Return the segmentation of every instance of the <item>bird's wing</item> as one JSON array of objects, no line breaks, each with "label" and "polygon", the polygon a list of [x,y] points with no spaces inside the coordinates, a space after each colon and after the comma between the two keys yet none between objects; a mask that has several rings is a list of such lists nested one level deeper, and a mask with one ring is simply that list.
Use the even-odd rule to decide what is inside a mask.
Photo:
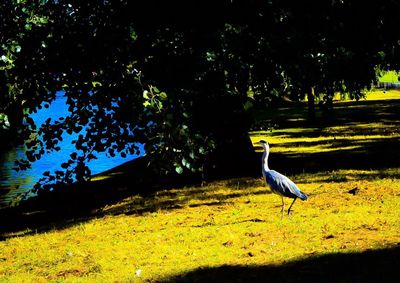
[{"label": "bird's wing", "polygon": [[268,172],[267,170],[265,177],[266,177],[266,181],[267,183],[274,192],[280,194],[280,195],[293,198],[298,197],[303,200],[307,199],[307,196],[303,193],[299,189],[296,184],[287,177],[274,170],[269,170]]}]

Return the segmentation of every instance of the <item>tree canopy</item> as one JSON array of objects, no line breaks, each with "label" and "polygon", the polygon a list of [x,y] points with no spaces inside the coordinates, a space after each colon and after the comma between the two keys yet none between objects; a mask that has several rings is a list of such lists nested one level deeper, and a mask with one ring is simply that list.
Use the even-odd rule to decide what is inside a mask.
[{"label": "tree canopy", "polygon": [[[138,152],[137,143],[144,143],[146,154],[152,157],[152,166],[161,173],[190,171],[195,172],[218,171],[220,167],[232,170],[245,161],[252,149],[247,133],[251,123],[251,109],[254,104],[268,106],[271,102],[285,95],[299,100],[307,94],[311,102],[314,95],[324,95],[329,99],[335,90],[349,92],[353,98],[359,98],[361,89],[370,86],[375,77],[375,67],[397,68],[400,41],[395,29],[399,21],[396,12],[399,7],[396,1],[302,1],[238,1],[145,1],[139,4],[133,1],[5,0],[0,5],[0,123],[14,141],[25,142],[28,148],[27,159],[18,161],[19,168],[24,169],[47,152],[58,150],[64,132],[80,134],[75,142],[76,151],[60,165],[63,169],[52,174],[46,171],[36,188],[46,188],[46,184],[88,180],[90,171],[86,164],[100,152],[124,156]],[[71,115],[55,120],[49,119],[37,129],[29,115],[52,102],[58,90],[64,90]]]}]

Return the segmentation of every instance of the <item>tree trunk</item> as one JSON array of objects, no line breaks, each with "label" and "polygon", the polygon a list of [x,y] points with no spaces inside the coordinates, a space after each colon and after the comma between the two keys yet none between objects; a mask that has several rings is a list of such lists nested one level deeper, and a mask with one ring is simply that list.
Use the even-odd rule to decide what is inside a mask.
[{"label": "tree trunk", "polygon": [[314,87],[310,87],[307,92],[308,108],[308,117],[309,121],[315,121],[315,100]]},{"label": "tree trunk", "polygon": [[249,135],[244,133],[242,136],[231,137],[218,145],[214,152],[209,157],[205,165],[203,178],[206,180],[210,180],[218,178],[227,178],[249,176],[256,176],[259,172],[258,167],[259,163],[251,141]]},{"label": "tree trunk", "polygon": [[204,100],[199,102],[197,115],[199,117],[197,126],[202,129],[201,131],[211,136],[215,142],[216,147],[207,159],[204,165],[204,176],[208,179],[221,178],[219,177],[245,176],[254,175],[260,171],[256,169],[260,162],[256,162],[254,149],[248,133],[251,124],[252,118],[243,108],[243,102],[240,97],[234,97],[226,95],[219,95],[207,101]]}]

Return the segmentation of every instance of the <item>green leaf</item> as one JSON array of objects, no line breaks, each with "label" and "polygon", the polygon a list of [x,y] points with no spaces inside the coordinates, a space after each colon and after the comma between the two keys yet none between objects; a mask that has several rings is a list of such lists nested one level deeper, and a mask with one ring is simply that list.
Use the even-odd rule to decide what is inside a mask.
[{"label": "green leaf", "polygon": [[162,100],[166,100],[167,98],[167,94],[164,92],[162,92],[158,95],[160,95],[160,99]]},{"label": "green leaf", "polygon": [[133,30],[131,30],[130,34],[130,38],[135,41],[138,37],[137,33]]},{"label": "green leaf", "polygon": [[216,60],[217,56],[215,52],[206,52],[206,60],[210,62],[212,62]]},{"label": "green leaf", "polygon": [[191,168],[191,164],[184,158],[182,160],[182,165],[187,168],[190,169]]},{"label": "green leaf", "polygon": [[248,101],[244,104],[244,108],[246,111],[252,108],[253,107],[253,103],[249,101]]},{"label": "green leaf", "polygon": [[102,86],[101,82],[95,81],[93,81],[92,84],[93,87],[101,87]]},{"label": "green leaf", "polygon": [[254,99],[254,91],[253,91],[251,86],[250,86],[246,94],[247,94],[247,97],[251,99]]},{"label": "green leaf", "polygon": [[182,174],[183,172],[183,168],[181,166],[177,166],[175,169],[175,170],[178,174]]}]

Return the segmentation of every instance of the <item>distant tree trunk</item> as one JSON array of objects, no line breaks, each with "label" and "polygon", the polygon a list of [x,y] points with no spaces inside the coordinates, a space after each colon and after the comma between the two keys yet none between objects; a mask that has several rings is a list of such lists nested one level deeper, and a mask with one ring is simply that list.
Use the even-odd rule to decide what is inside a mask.
[{"label": "distant tree trunk", "polygon": [[327,94],[326,101],[325,100],[327,110],[329,114],[331,114],[333,110],[333,103],[334,95],[335,93],[333,89],[329,89]]},{"label": "distant tree trunk", "polygon": [[311,121],[315,121],[315,98],[314,87],[310,87],[307,91],[308,109],[308,119]]}]

